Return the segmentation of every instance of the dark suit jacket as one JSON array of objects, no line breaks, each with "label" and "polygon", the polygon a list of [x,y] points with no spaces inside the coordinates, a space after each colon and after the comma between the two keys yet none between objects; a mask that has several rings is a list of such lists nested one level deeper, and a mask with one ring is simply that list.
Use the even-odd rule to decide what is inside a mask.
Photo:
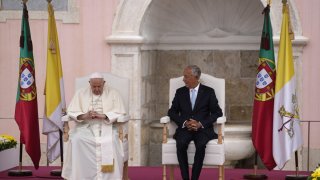
[{"label": "dark suit jacket", "polygon": [[175,96],[172,102],[172,105],[168,112],[168,116],[176,123],[178,127],[175,133],[178,133],[183,130],[182,127],[185,121],[191,118],[195,120],[200,121],[204,128],[200,128],[198,131],[204,132],[208,137],[210,139],[217,138],[217,134],[213,131],[213,123],[216,122],[217,118],[223,115],[222,111],[218,104],[218,101],[216,97],[214,89],[204,85],[200,84],[195,105],[192,111],[189,89],[185,86],[177,89]]}]

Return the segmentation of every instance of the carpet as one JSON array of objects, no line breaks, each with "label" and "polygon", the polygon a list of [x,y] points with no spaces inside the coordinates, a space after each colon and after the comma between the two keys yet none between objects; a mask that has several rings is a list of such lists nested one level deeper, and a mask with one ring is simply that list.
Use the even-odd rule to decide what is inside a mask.
[{"label": "carpet", "polygon": [[[32,167],[27,166],[22,168],[33,172],[33,176],[20,177],[16,177],[8,176],[8,170],[0,172],[0,179],[2,180],[8,179],[12,180],[16,180],[27,179],[33,180],[54,179],[59,180],[63,179],[60,177],[50,176],[50,172],[55,169],[58,169],[58,167],[48,166],[41,166],[37,171]],[[162,167],[129,167],[128,171],[130,180],[162,180]],[[225,168],[225,180],[243,180],[243,175],[248,174],[252,174],[254,170],[250,169],[231,169]],[[284,180],[286,175],[293,175],[296,173],[293,171],[283,171],[275,170],[271,171],[265,170],[258,170],[258,174],[264,174],[268,176],[268,180]],[[216,180],[218,177],[218,168],[203,168],[201,173],[200,180]],[[174,171],[174,176],[176,180],[181,180],[180,174],[180,170],[177,166]],[[309,175],[309,172],[299,172],[299,174],[304,175]],[[167,169],[167,178],[169,173],[169,169]],[[17,169],[16,167],[11,169]]]}]

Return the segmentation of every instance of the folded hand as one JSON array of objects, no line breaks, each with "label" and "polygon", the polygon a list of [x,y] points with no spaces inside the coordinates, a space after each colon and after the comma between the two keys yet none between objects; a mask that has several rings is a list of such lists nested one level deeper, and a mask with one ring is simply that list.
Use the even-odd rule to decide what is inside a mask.
[{"label": "folded hand", "polygon": [[98,113],[99,112],[93,111],[88,111],[87,113],[80,115],[81,116],[77,119],[86,120],[91,120],[95,119],[106,120],[106,115]]},{"label": "folded hand", "polygon": [[186,126],[189,131],[197,131],[201,126],[201,124],[197,121],[193,119],[189,119],[186,123]]}]

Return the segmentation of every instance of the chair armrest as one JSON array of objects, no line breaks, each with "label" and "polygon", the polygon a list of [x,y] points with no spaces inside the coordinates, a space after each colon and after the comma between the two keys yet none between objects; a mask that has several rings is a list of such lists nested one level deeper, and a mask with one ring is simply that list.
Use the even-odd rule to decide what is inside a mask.
[{"label": "chair armrest", "polygon": [[165,125],[163,127],[162,139],[162,143],[167,143],[168,133],[167,127],[169,122],[170,122],[170,118],[169,116],[165,116],[160,118],[160,123]]},{"label": "chair armrest", "polygon": [[68,115],[64,115],[63,117],[62,115],[63,129],[63,141],[66,142],[69,140],[69,134],[70,128],[68,123],[69,117]]},{"label": "chair armrest", "polygon": [[217,124],[216,128],[218,129],[215,130],[218,135],[218,144],[222,144],[223,143],[224,129],[224,124],[226,121],[226,117],[224,116],[220,117],[219,117],[216,122],[216,126]]},{"label": "chair armrest", "polygon": [[117,118],[117,122],[128,122],[130,118],[130,116],[128,115],[125,115],[121,116]]},{"label": "chair armrest", "polygon": [[170,117],[169,116],[165,116],[160,118],[160,123],[165,124],[170,122]]},{"label": "chair armrest", "polygon": [[216,122],[218,124],[222,124],[226,122],[226,117],[224,116],[220,117],[219,117]]},{"label": "chair armrest", "polygon": [[119,117],[118,116],[116,123],[117,121],[116,126],[118,130],[118,136],[121,141],[124,142],[125,139],[128,139],[128,129],[127,125],[130,118],[130,116],[128,115],[123,115]]},{"label": "chair armrest", "polygon": [[70,121],[71,119],[69,115],[66,115],[62,116],[62,117],[61,121],[66,122]]}]

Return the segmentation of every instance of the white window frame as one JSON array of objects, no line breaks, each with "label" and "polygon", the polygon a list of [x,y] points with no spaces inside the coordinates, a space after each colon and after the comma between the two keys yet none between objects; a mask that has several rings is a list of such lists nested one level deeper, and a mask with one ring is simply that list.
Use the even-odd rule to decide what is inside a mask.
[{"label": "white window frame", "polygon": [[[68,10],[66,11],[55,11],[55,16],[56,20],[62,20],[63,23],[79,23],[79,8],[76,1],[78,0],[68,0]],[[1,10],[1,8],[2,0],[0,0],[0,22],[5,22],[9,19],[21,19],[22,15],[22,8],[20,11],[16,10]],[[29,19],[33,19],[38,20],[48,19],[48,12],[46,11],[29,11]]]}]

